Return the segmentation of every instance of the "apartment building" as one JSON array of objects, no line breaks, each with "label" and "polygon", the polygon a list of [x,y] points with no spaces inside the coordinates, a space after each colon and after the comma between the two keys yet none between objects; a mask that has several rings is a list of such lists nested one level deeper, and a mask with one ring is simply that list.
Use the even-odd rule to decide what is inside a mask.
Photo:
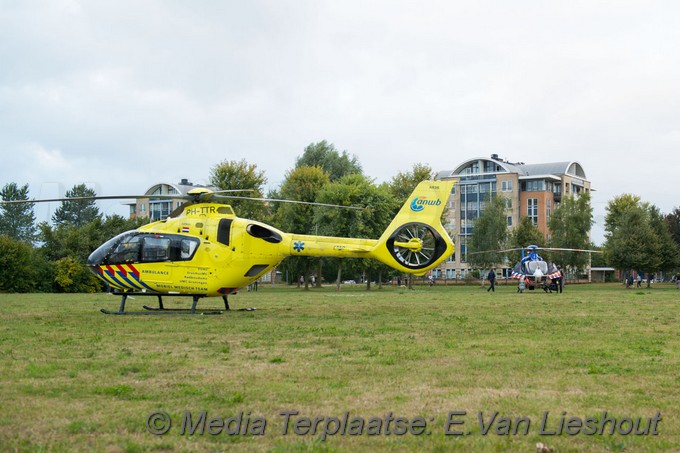
[{"label": "apartment building", "polygon": [[[527,164],[523,162],[510,162],[494,154],[489,158],[478,157],[466,160],[453,169],[439,172],[438,179],[457,181],[448,200],[448,218],[445,226],[456,243],[456,252],[444,265],[432,271],[435,278],[464,279],[469,269],[467,262],[467,243],[473,231],[475,219],[479,217],[492,197],[501,196],[506,197],[507,223],[510,229],[517,225],[522,218],[529,217],[542,233],[549,239],[548,223],[551,215],[560,202],[563,195],[579,194],[583,192],[590,192],[591,186],[580,163],[573,161]],[[509,269],[502,269],[503,274],[509,273]]]},{"label": "apartment building", "polygon": [[168,198],[176,195],[179,197],[185,196],[189,190],[196,188],[205,186],[192,184],[186,179],[182,179],[179,183],[175,184],[171,183],[158,183],[153,185],[143,194],[149,197],[139,198],[134,203],[129,203],[130,209],[130,218],[149,218],[150,221],[162,220],[168,217],[171,212],[183,204],[186,200],[182,198]]}]

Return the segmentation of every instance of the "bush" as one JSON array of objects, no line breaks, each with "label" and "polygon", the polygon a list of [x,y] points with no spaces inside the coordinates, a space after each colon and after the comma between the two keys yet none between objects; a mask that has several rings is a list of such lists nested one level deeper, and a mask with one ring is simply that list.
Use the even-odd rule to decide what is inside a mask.
[{"label": "bush", "polygon": [[33,264],[34,258],[34,252],[33,248],[30,244],[16,240],[4,235],[0,235],[0,292],[29,292],[34,289],[37,276],[36,268]]},{"label": "bush", "polygon": [[56,288],[59,292],[74,293],[93,293],[100,290],[100,286],[98,281],[94,275],[89,271],[85,265],[70,257],[65,257],[55,262],[55,279]]}]

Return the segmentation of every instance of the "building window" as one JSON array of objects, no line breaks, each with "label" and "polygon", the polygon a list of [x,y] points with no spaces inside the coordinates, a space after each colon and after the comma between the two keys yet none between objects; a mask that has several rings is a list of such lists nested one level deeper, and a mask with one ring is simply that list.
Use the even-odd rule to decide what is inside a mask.
[{"label": "building window", "polygon": [[476,174],[480,173],[480,168],[479,161],[476,161],[464,169],[461,173],[466,174]]},{"label": "building window", "polygon": [[513,225],[512,218],[512,216],[507,216],[507,226],[510,227]]},{"label": "building window", "polygon": [[152,200],[150,203],[150,216],[152,220],[161,220],[167,218],[171,211],[172,201],[162,201]]},{"label": "building window", "polygon": [[531,198],[526,201],[528,201],[527,208],[527,215],[532,221],[533,225],[538,225],[538,199],[536,198]]},{"label": "building window", "polygon": [[546,185],[545,181],[541,180],[535,180],[531,181],[521,181],[521,190],[525,192],[531,192],[546,191]]},{"label": "building window", "polygon": [[546,221],[549,222],[551,217],[551,200],[548,198],[546,201]]},{"label": "building window", "polygon": [[512,181],[502,181],[501,186],[502,193],[503,192],[512,192],[513,188],[513,186]]},{"label": "building window", "polygon": [[490,161],[485,161],[484,164],[484,171],[487,173],[491,173],[500,171],[500,167],[494,162]]}]

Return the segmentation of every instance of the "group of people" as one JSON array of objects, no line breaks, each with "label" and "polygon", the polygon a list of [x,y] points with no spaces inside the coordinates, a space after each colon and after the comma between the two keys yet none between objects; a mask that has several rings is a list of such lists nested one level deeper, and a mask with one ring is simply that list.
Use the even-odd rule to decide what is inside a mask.
[{"label": "group of people", "polygon": [[637,288],[641,288],[644,280],[644,273],[638,271],[636,276],[635,277],[633,271],[631,271],[626,277],[626,288],[631,288],[635,287]]}]

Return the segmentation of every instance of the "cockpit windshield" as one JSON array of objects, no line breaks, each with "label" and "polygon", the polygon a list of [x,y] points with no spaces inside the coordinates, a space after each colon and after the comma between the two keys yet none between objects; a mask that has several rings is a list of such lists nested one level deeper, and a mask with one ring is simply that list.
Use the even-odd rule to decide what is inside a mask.
[{"label": "cockpit windshield", "polygon": [[198,238],[172,234],[162,234],[142,233],[131,231],[122,234],[108,241],[92,253],[88,259],[88,265],[115,264],[121,264],[143,262],[184,261],[192,259],[200,243]]},{"label": "cockpit windshield", "polygon": [[88,265],[95,265],[102,264],[107,255],[122,242],[131,237],[133,237],[138,233],[134,230],[132,231],[124,232],[106,242],[89,255],[87,262]]}]

